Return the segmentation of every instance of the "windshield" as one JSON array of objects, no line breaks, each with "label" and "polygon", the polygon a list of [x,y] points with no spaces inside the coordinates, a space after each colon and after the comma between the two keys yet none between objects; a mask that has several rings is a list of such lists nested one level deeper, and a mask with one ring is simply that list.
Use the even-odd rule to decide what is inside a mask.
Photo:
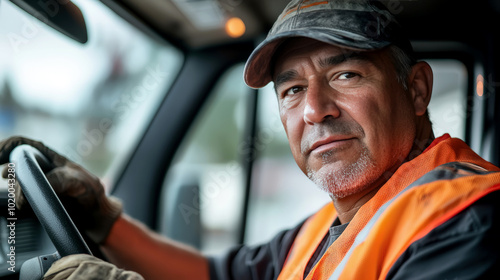
[{"label": "windshield", "polygon": [[3,1],[0,6],[0,79],[0,139],[15,135],[20,135],[42,141],[48,146],[85,167],[105,180],[105,185],[110,186],[166,94],[182,63],[182,53],[166,43],[153,40],[119,17],[99,1],[72,1],[81,8],[87,25],[89,39],[86,44],[77,43],[39,21],[9,2]]}]

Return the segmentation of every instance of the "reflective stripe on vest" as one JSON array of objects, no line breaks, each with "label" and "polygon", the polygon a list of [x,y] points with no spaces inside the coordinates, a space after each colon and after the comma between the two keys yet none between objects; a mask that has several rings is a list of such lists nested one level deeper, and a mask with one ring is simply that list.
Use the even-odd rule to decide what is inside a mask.
[{"label": "reflective stripe on vest", "polygon": [[[370,201],[361,208],[340,237],[331,245],[309,274],[306,279],[383,279],[399,256],[414,242],[461,211],[472,203],[490,192],[500,188],[500,173],[487,174],[487,171],[499,171],[499,169],[479,157],[464,143],[460,140],[447,137],[433,144],[433,147],[413,160],[402,165]],[[306,265],[330,227],[335,217],[333,205],[329,204],[305,222],[297,237],[278,279],[303,279],[304,270]],[[459,161],[462,163],[449,163],[453,161]]]}]

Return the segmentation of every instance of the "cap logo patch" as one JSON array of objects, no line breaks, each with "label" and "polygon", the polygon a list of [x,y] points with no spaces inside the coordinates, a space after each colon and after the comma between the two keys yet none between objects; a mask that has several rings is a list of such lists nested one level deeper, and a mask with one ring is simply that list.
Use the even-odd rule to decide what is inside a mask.
[{"label": "cap logo patch", "polygon": [[[319,5],[328,4],[330,3],[327,1],[320,1],[322,2],[318,2],[306,5],[300,6],[300,8],[296,7],[290,10],[283,15],[282,18],[286,17],[288,15],[293,12],[297,11],[298,9],[300,10],[308,8]],[[304,1],[304,3],[311,2],[309,1]]]}]

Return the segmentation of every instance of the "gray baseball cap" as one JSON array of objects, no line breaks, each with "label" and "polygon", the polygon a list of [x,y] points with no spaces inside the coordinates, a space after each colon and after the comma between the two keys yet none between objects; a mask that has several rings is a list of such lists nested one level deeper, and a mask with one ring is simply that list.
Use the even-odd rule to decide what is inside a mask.
[{"label": "gray baseball cap", "polygon": [[263,87],[272,81],[273,58],[280,45],[289,38],[298,37],[306,37],[341,47],[357,50],[377,50],[393,44],[401,48],[408,56],[413,57],[413,49],[401,26],[383,4],[378,1],[369,0],[292,0],[286,7],[275,23],[264,41],[260,43],[250,56],[245,66],[244,79],[248,86],[255,88]]}]

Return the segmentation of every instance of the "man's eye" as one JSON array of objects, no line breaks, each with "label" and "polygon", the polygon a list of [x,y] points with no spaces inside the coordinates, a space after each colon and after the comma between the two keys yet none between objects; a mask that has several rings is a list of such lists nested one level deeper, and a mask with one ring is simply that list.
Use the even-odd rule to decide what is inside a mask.
[{"label": "man's eye", "polygon": [[293,95],[301,92],[306,90],[306,87],[293,87],[289,89],[284,93],[285,96],[289,95]]},{"label": "man's eye", "polygon": [[343,73],[338,76],[339,81],[340,80],[344,80],[351,79],[358,76],[358,74],[350,72],[345,72],[347,73]]}]

